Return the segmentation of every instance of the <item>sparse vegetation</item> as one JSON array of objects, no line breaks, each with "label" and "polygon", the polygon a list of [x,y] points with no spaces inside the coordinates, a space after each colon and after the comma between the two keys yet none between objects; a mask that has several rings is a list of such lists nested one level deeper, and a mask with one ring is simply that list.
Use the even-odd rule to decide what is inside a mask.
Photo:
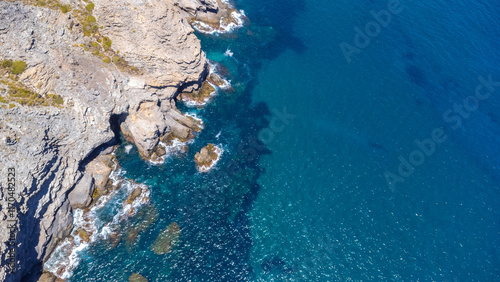
[{"label": "sparse vegetation", "polygon": [[15,106],[14,102],[15,102],[21,105],[34,106],[52,106],[61,107],[64,103],[63,98],[59,95],[53,94],[49,94],[46,96],[42,96],[31,90],[21,83],[19,82],[8,82],[4,80],[1,80],[0,83],[8,86],[6,93],[8,95],[0,95],[0,103],[5,104],[9,103],[9,108],[11,109]]},{"label": "sparse vegetation", "polygon": [[61,4],[59,6],[62,13],[64,13],[64,14],[69,12],[71,10],[69,5],[65,5]]},{"label": "sparse vegetation", "polygon": [[85,9],[90,13],[92,13],[93,10],[95,6],[94,3],[90,2],[90,3],[86,5]]},{"label": "sparse vegetation", "polygon": [[11,61],[13,60],[3,60],[0,65],[3,67],[1,68],[9,68],[11,67],[13,62]]},{"label": "sparse vegetation", "polygon": [[108,48],[111,48],[112,42],[108,37],[104,36],[103,39],[103,46],[106,48],[104,49]]},{"label": "sparse vegetation", "polygon": [[[82,1],[74,6],[62,4],[59,0],[21,0],[22,2],[37,6],[45,7],[56,10],[60,10],[63,14],[72,11],[73,19],[78,21],[81,25],[68,26],[68,29],[72,30],[76,28],[81,30],[86,37],[89,37],[88,43],[79,45],[86,51],[90,51],[92,54],[103,58],[104,63],[112,63],[123,71],[127,71],[133,73],[141,73],[138,69],[129,65],[127,61],[111,48],[112,42],[110,38],[100,34],[99,29],[103,29],[103,26],[99,26],[96,18],[92,14],[96,4],[87,0]],[[22,63],[21,65],[16,65],[16,70],[10,73],[16,74],[21,73],[24,71]],[[3,64],[15,63],[11,61],[2,61],[2,68],[10,67],[10,65],[5,66]],[[6,0],[9,1],[16,1],[14,0]]]},{"label": "sparse vegetation", "polygon": [[12,67],[12,73],[16,75],[23,73],[26,69],[27,65],[26,62],[22,61],[14,61],[12,64],[11,69]]},{"label": "sparse vegetation", "polygon": [[22,73],[26,70],[27,65],[26,62],[22,61],[3,60],[0,64],[3,70],[3,72],[7,72],[10,75],[18,75]]}]

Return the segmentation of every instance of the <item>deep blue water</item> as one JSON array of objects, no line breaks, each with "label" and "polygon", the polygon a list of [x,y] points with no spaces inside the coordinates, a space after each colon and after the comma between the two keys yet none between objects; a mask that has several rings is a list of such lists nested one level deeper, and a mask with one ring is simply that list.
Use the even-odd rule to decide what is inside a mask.
[{"label": "deep blue water", "polygon": [[[208,57],[227,66],[231,72],[236,94],[217,96],[212,103],[197,113],[207,124],[186,155],[168,160],[165,165],[153,166],[141,161],[135,149],[129,154],[124,153],[124,142],[118,151],[119,161],[129,177],[150,186],[152,203],[141,212],[159,214],[158,219],[131,246],[125,239],[113,250],[106,241],[98,243],[85,252],[72,281],[125,281],[132,272],[140,273],[151,281],[308,281],[373,280],[500,281],[500,151],[500,88],[478,104],[479,108],[464,113],[459,127],[453,127],[461,114],[452,111],[468,96],[474,96],[479,76],[500,82],[500,5],[495,1],[403,1],[403,11],[392,15],[389,23],[347,62],[339,45],[343,42],[354,45],[355,27],[362,29],[374,19],[370,11],[386,9],[390,1],[238,0],[236,5],[245,11],[252,23],[232,37],[210,37],[199,35]],[[415,140],[425,141],[437,128],[448,138],[420,160],[409,177],[398,176],[399,156],[407,160],[418,155]],[[193,159],[194,153],[209,142],[222,145],[226,151],[216,169],[207,174],[197,173]],[[181,243],[170,253],[159,257],[149,249],[155,238],[172,221],[182,228]],[[122,225],[124,236],[140,221],[140,216]],[[389,172],[402,178],[391,188],[385,176]],[[222,55],[228,48],[235,54],[232,58]]]}]

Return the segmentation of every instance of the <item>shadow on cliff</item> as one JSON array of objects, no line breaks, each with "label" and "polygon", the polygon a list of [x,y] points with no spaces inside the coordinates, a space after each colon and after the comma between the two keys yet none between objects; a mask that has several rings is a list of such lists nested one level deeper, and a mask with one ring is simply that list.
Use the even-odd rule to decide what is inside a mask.
[{"label": "shadow on cliff", "polygon": [[[40,242],[40,233],[41,235],[40,225],[37,221],[42,220],[39,218],[35,218],[35,213],[38,212],[39,215],[44,215],[47,210],[49,205],[45,205],[40,211],[37,211],[38,206],[43,197],[47,195],[51,184],[56,176],[54,172],[58,170],[61,165],[61,161],[56,150],[54,156],[48,163],[46,167],[51,170],[47,172],[47,173],[44,181],[40,183],[40,179],[33,179],[32,187],[40,187],[40,191],[30,198],[27,204],[29,208],[26,214],[20,215],[19,221],[20,229],[18,235],[17,242],[24,242],[24,245],[17,248],[17,258],[20,262],[21,269],[20,269],[14,274],[8,275],[6,281],[37,281],[43,270],[43,263],[37,259],[39,253],[36,251],[36,247]],[[49,241],[50,237],[45,239]]]}]

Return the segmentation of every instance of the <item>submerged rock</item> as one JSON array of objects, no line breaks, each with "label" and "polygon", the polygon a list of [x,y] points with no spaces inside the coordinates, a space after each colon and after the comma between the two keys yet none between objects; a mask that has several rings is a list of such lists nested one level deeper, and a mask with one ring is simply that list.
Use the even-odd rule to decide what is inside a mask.
[{"label": "submerged rock", "polygon": [[137,273],[134,273],[129,276],[129,282],[147,282],[148,280],[143,276]]},{"label": "submerged rock", "polygon": [[151,205],[152,206],[147,206],[141,209],[134,218],[131,219],[124,231],[127,235],[126,239],[126,244],[129,249],[134,245],[137,238],[149,229],[151,225],[155,222],[158,217],[158,211],[155,207]]},{"label": "submerged rock", "polygon": [[111,249],[113,249],[118,245],[121,240],[122,235],[121,234],[119,231],[112,231],[109,236],[109,240],[111,245]]},{"label": "submerged rock", "polygon": [[139,234],[139,230],[137,228],[133,228],[128,232],[127,237],[127,245],[130,246],[134,244],[136,239]]},{"label": "submerged rock", "polygon": [[181,230],[178,224],[174,222],[170,224],[170,225],[159,234],[152,246],[152,250],[155,254],[160,255],[167,253],[177,246],[181,234]]}]

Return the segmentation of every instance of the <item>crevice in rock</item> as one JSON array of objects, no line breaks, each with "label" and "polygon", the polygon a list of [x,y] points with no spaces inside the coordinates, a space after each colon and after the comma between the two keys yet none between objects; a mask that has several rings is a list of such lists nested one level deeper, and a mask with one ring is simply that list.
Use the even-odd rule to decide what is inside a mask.
[{"label": "crevice in rock", "polygon": [[204,73],[201,73],[199,81],[195,81],[187,82],[178,87],[176,92],[175,93],[170,99],[170,101],[172,100],[177,101],[177,97],[188,88],[194,86],[194,85],[198,85],[200,88],[202,84],[207,79],[210,72],[209,68],[207,67],[206,66],[203,72]]},{"label": "crevice in rock", "polygon": [[[26,214],[19,214],[19,221],[20,231],[18,234],[18,242],[23,242],[23,248],[17,250],[23,252],[19,254],[24,269],[16,272],[23,275],[20,281],[37,281],[32,279],[42,272],[43,268],[43,262],[37,259],[38,254],[36,248],[39,242],[41,230],[40,227],[40,222],[43,217],[35,218],[36,208],[41,199],[49,192],[50,185],[54,180],[61,164],[61,160],[57,158],[58,153],[57,150],[54,156],[46,165],[46,169],[50,170],[50,175],[45,175],[46,179],[41,184],[37,179],[33,179],[32,185],[41,188],[33,197],[28,200],[27,206],[30,207]],[[39,215],[44,216],[52,201],[48,201],[39,212]],[[15,280],[20,278],[18,277],[11,277]],[[46,250],[45,250],[41,257],[43,258]]]},{"label": "crevice in rock", "polygon": [[102,153],[113,146],[121,144],[122,141],[120,135],[120,124],[125,121],[125,120],[128,115],[126,112],[121,114],[112,114],[110,117],[110,127],[113,133],[114,133],[114,137],[109,141],[102,144],[98,146],[90,153],[80,162],[79,170],[83,172],[87,164],[89,163]]}]

